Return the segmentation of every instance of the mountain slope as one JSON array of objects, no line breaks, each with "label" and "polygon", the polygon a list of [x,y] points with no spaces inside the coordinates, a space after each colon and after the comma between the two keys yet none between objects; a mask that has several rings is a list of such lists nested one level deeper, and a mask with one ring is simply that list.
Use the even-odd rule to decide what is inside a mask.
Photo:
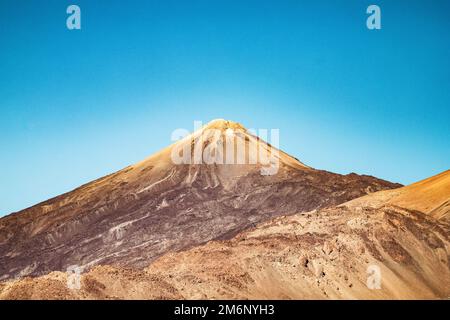
[{"label": "mountain slope", "polygon": [[350,202],[346,206],[353,206],[369,205],[373,207],[389,204],[420,211],[427,214],[437,219],[445,219],[449,222],[450,214],[450,169],[434,176],[401,188],[374,193]]},{"label": "mountain slope", "polygon": [[[84,185],[70,192],[0,219],[0,280],[19,276],[40,275],[59,270],[64,271],[71,265],[78,265],[85,271],[95,265],[106,264],[138,268],[142,268],[166,252],[187,249],[214,239],[229,239],[241,231],[273,217],[333,206],[374,191],[394,188],[400,185],[367,176],[336,174],[311,168],[273,147],[249,133],[239,124],[229,121],[217,120],[143,161],[112,174]],[[244,164],[220,164],[227,146],[224,142],[228,136],[245,145]],[[211,163],[174,164],[173,158],[181,154],[194,158],[199,150],[203,160]],[[279,165],[276,174],[266,174],[272,167],[273,161]],[[261,158],[270,159],[267,163],[255,161]],[[219,134],[209,134],[210,129]]]},{"label": "mountain slope", "polygon": [[[402,209],[385,207],[381,209],[361,208],[355,211],[341,206],[288,217],[276,218],[250,231],[245,231],[229,241],[213,242],[184,252],[170,253],[157,260],[146,270],[149,275],[163,279],[185,298],[190,299],[358,299],[424,299],[447,298],[450,294],[450,277],[449,260],[450,244],[448,224],[437,223],[418,212]],[[380,268],[380,289],[370,289],[367,285],[369,268]],[[95,274],[104,274],[100,269]]]},{"label": "mountain slope", "polygon": [[[66,274],[55,272],[45,276],[14,281],[0,284],[0,299],[220,299],[447,299],[450,295],[450,225],[421,212],[388,204],[374,208],[369,202],[359,205],[352,201],[339,206],[288,216],[277,217],[242,232],[231,239],[215,241],[181,252],[170,252],[159,258],[144,270],[134,270],[108,266],[98,266],[81,276],[81,290],[69,290],[66,284]],[[366,284],[375,270],[379,270],[380,286],[370,287]]]}]

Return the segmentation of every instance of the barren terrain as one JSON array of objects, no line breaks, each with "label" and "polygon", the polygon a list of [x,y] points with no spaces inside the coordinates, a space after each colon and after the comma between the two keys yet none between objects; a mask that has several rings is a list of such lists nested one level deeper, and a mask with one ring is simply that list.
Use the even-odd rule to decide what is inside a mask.
[{"label": "barren terrain", "polygon": [[[237,139],[243,139],[247,145],[260,140],[246,132],[240,124],[218,120],[142,162],[18,213],[0,219],[0,299],[445,299],[450,297],[450,243],[449,234],[450,170],[406,187],[371,177],[353,174],[340,175],[311,168],[282,152],[276,152],[280,165],[277,175],[261,175],[261,165],[187,164],[175,165],[169,160],[174,148],[185,148],[191,153],[200,142],[201,150],[212,146],[214,150],[213,160],[223,150],[217,137],[197,141],[205,128],[218,129],[222,135],[230,135],[229,129],[233,129]],[[82,266],[81,289],[69,289],[66,268],[71,265]],[[264,152],[273,152],[273,146],[263,143]],[[375,276],[380,282],[374,287]]]}]

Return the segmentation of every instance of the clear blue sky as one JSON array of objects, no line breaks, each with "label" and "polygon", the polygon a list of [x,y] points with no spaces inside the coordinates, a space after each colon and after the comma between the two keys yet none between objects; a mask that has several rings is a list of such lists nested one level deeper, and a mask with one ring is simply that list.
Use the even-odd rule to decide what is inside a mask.
[{"label": "clear blue sky", "polygon": [[[279,128],[281,148],[311,166],[340,173],[357,172],[407,184],[450,168],[449,128],[450,118],[450,1],[369,1],[361,0],[323,1],[203,0],[164,1],[0,0],[0,215],[25,208],[140,160],[169,144],[171,132],[176,128],[192,128],[193,120],[230,119],[252,128]],[[369,31],[365,26],[367,6],[373,3],[380,5],[382,12],[382,31]],[[69,31],[66,27],[66,7],[71,4],[80,5],[82,13],[82,31]]]}]

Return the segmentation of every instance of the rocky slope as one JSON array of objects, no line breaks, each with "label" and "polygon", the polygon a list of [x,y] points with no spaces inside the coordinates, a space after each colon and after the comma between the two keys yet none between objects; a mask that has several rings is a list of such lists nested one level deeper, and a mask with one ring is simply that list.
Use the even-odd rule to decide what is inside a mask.
[{"label": "rocky slope", "polygon": [[[446,221],[438,219],[419,211],[390,204],[372,206],[367,199],[362,203],[361,198],[339,206],[288,216],[277,217],[240,233],[231,239],[215,241],[181,252],[170,252],[159,258],[144,270],[134,270],[108,266],[97,266],[81,277],[81,290],[69,290],[66,284],[67,279],[64,273],[55,272],[39,278],[29,278],[4,283],[0,289],[0,299],[212,299],[447,299],[450,295],[450,226]],[[372,283],[375,271],[379,272],[379,287]],[[377,193],[370,198],[377,199]]]},{"label": "rocky slope", "polygon": [[[0,219],[0,281],[18,277],[43,275],[55,271],[65,271],[68,266],[78,265],[85,271],[96,265],[111,265],[123,267],[143,268],[165,253],[185,250],[212,240],[229,239],[244,230],[277,216],[294,214],[333,206],[375,191],[394,188],[400,185],[367,176],[353,174],[341,175],[314,169],[307,166],[249,133],[240,124],[223,120],[217,120],[143,161],[110,175],[84,185],[70,192]],[[229,145],[224,142],[227,138],[241,143],[246,149],[243,164],[220,164]],[[176,164],[172,159],[188,155],[195,160],[198,151],[204,163]],[[278,164],[276,174],[268,174],[274,163]],[[237,153],[232,157],[237,162]]]}]

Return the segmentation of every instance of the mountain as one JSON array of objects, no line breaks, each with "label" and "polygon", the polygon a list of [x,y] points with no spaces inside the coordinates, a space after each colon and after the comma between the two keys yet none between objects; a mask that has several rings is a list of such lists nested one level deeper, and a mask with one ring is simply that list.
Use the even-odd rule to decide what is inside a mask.
[{"label": "mountain", "polygon": [[[167,253],[157,259],[145,269],[134,269],[105,265],[95,267],[81,276],[81,290],[70,290],[67,286],[67,274],[60,272],[53,272],[44,276],[0,283],[0,299],[447,299],[450,295],[450,224],[429,214],[444,201],[450,199],[450,193],[446,192],[438,197],[433,193],[423,199],[427,205],[421,204],[419,200],[404,202],[402,206],[381,201],[387,193],[400,191],[403,199],[414,199],[418,186],[424,186],[428,190],[441,190],[443,178],[448,172],[412,185],[387,192],[381,191],[332,207],[286,216],[275,217],[239,233],[230,239],[213,241],[187,250]],[[427,212],[417,211],[417,206],[427,207]]]},{"label": "mountain", "polygon": [[[165,253],[186,250],[213,240],[230,239],[240,232],[277,216],[288,215],[334,206],[374,191],[396,188],[401,186],[369,176],[353,174],[341,175],[311,168],[265,142],[237,123],[224,120],[215,120],[145,160],[117,172],[84,185],[72,191],[0,219],[0,281],[18,277],[43,275],[55,271],[65,271],[69,266],[76,265],[86,272],[95,265],[113,265],[119,267],[143,268]],[[240,165],[222,161],[230,155],[231,159]],[[243,146],[244,153],[238,151],[238,146]],[[236,142],[229,146],[228,141]]]}]

